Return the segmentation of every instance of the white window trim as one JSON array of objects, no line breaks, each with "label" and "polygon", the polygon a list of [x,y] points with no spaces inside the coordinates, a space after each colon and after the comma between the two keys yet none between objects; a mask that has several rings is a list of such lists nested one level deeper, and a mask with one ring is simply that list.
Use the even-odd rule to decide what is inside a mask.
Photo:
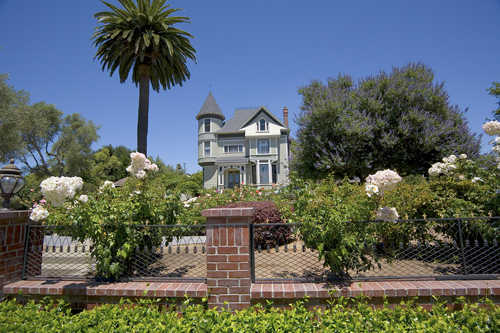
[{"label": "white window trim", "polygon": [[[257,122],[257,132],[263,133],[268,132],[269,132],[269,122],[264,118],[260,118]],[[263,119],[265,122],[265,130],[261,130],[260,124]]]},{"label": "white window trim", "polygon": [[[233,153],[231,154],[238,153],[243,153],[244,151],[244,145],[240,144],[233,144],[231,145],[224,145],[223,148],[223,152],[224,154],[228,154]],[[230,152],[229,149],[229,147],[227,153],[226,151],[226,147],[228,147],[232,146],[238,146],[238,151],[236,152]],[[239,148],[241,147],[241,152]]]},{"label": "white window trim", "polygon": [[[257,156],[258,155],[267,155],[271,154],[271,141],[268,137],[268,139],[256,139]],[[260,140],[267,140],[268,142],[268,153],[260,153],[259,150],[259,146],[258,141]]]},{"label": "white window trim", "polygon": [[[204,141],[203,146],[203,156],[206,157],[211,157],[212,148],[211,147],[211,141]],[[209,146],[208,151],[209,149],[209,153],[207,156],[206,151],[206,144],[207,142]]]}]

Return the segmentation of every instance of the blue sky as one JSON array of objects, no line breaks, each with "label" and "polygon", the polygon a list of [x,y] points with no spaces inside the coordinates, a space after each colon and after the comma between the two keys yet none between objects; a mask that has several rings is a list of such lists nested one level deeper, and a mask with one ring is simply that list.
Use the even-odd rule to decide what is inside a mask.
[{"label": "blue sky", "polygon": [[[296,90],[316,78],[323,81],[343,73],[359,78],[391,70],[393,66],[403,66],[409,62],[422,62],[434,69],[436,82],[444,81],[451,103],[470,110],[466,113],[472,131],[482,133],[481,125],[496,107],[497,100],[485,91],[495,81],[500,81],[500,23],[500,0],[428,0],[349,0],[284,1],[280,0],[169,0],[168,4],[175,8],[184,8],[176,15],[191,17],[191,23],[178,26],[196,36],[192,43],[196,50],[197,61],[188,63],[192,79],[169,90],[150,93],[148,155],[159,156],[168,164],[185,163],[189,174],[201,170],[197,163],[197,122],[195,118],[210,90],[228,120],[237,108],[263,105],[281,118],[283,106],[287,106],[290,112],[292,136],[298,128],[293,121],[302,101]],[[121,145],[134,149],[136,145],[138,90],[130,80],[121,85],[117,75],[110,77],[93,58],[96,51],[90,40],[97,22],[92,15],[108,8],[98,0],[0,0],[0,72],[10,74],[9,84],[31,93],[32,102],[44,101],[54,104],[66,114],[78,113],[102,126],[98,133],[102,139],[92,148],[96,149],[106,144]],[[488,138],[483,137],[483,151],[489,151]]]}]

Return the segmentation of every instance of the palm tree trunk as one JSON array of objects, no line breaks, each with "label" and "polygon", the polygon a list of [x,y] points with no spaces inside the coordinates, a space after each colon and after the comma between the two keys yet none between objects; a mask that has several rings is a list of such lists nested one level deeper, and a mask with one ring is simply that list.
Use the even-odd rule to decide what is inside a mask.
[{"label": "palm tree trunk", "polygon": [[148,123],[149,101],[149,93],[150,71],[150,66],[145,64],[139,64],[139,105],[138,112],[137,135],[137,151],[142,153],[147,156],[147,145]]}]

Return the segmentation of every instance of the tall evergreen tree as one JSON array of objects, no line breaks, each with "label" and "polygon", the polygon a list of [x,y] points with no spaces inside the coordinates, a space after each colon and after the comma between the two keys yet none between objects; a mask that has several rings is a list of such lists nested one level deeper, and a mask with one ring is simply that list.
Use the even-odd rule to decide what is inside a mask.
[{"label": "tall evergreen tree", "polygon": [[349,75],[340,75],[336,78],[330,78],[326,86],[317,80],[299,89],[302,99],[301,112],[297,120],[299,127],[294,154],[293,166],[303,177],[320,179],[333,171],[338,177],[349,176],[365,177],[369,174],[387,168],[395,169],[401,174],[424,174],[430,165],[451,154],[466,154],[472,158],[478,156],[480,149],[480,136],[470,132],[464,113],[458,106],[451,105],[443,83],[433,83],[434,75],[433,70],[421,63],[415,64],[411,63],[401,68],[394,67],[391,73],[380,72],[377,76],[361,79],[356,83]]}]

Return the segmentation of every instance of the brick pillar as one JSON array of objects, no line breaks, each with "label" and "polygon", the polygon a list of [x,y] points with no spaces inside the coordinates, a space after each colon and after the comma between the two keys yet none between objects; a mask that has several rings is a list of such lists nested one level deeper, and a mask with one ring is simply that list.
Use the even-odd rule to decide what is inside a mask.
[{"label": "brick pillar", "polygon": [[2,292],[3,286],[11,282],[15,282],[21,278],[25,244],[26,234],[26,229],[27,225],[34,222],[29,220],[30,211],[0,211],[0,298],[2,298]]},{"label": "brick pillar", "polygon": [[207,231],[207,276],[208,304],[211,309],[216,306],[220,308],[224,307],[232,311],[241,310],[250,306],[250,291],[251,285],[250,262],[250,232],[251,217],[254,212],[254,208],[216,208],[202,211],[202,216],[206,217]]}]

